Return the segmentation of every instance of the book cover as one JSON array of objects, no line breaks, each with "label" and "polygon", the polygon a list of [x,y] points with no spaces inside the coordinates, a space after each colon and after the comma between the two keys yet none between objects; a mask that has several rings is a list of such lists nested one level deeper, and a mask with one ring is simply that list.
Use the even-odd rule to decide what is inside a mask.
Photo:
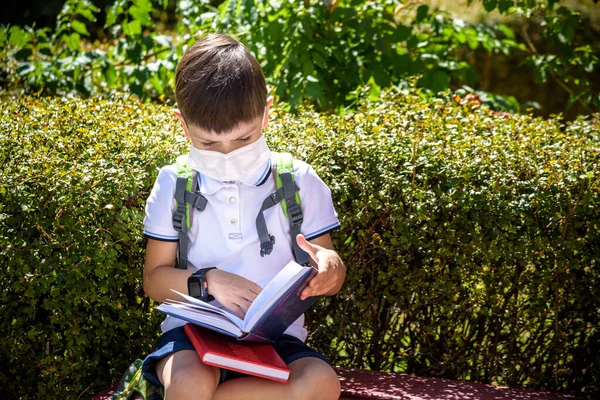
[{"label": "book cover", "polygon": [[304,267],[291,261],[266,285],[250,306],[243,320],[238,317],[225,308],[217,304],[207,303],[176,291],[185,301],[167,300],[155,309],[157,310],[203,327],[231,336],[235,337],[239,340],[256,341],[276,341],[290,325],[306,311],[319,297],[313,297],[300,301],[300,294],[317,271],[311,267]]},{"label": "book cover", "polygon": [[206,364],[280,382],[287,383],[289,379],[290,370],[285,363],[269,343],[259,343],[245,342],[241,343],[233,338],[219,334],[213,331],[189,323],[183,328],[190,339],[201,359]]}]

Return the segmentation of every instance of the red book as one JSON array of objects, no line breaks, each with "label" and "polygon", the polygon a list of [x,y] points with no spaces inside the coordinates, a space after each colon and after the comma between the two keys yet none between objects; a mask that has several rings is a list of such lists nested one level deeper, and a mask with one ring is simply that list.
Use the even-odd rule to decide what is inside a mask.
[{"label": "red book", "polygon": [[279,382],[288,383],[290,370],[275,350],[270,343],[241,342],[231,337],[226,336],[190,323],[187,323],[184,329],[201,359],[205,364],[273,380]]}]

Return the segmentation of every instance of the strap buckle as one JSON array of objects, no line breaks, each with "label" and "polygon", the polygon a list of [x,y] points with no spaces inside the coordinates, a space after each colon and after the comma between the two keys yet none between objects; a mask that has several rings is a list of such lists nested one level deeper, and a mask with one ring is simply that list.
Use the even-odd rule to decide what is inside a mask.
[{"label": "strap buckle", "polygon": [[275,237],[271,235],[267,235],[269,236],[269,241],[261,243],[260,248],[260,253],[261,257],[271,254],[272,251],[275,243]]},{"label": "strap buckle", "polygon": [[191,205],[191,206],[199,211],[204,211],[205,208],[207,204],[207,201],[205,197],[199,194],[195,194],[193,201]]},{"label": "strap buckle", "polygon": [[303,222],[303,217],[302,208],[296,203],[292,205],[288,205],[288,213],[291,223],[292,226],[297,227],[295,226],[300,226]]},{"label": "strap buckle", "polygon": [[172,221],[174,229],[178,232],[182,232],[184,227],[185,215],[185,204],[181,206],[178,206],[178,210],[173,213]]}]

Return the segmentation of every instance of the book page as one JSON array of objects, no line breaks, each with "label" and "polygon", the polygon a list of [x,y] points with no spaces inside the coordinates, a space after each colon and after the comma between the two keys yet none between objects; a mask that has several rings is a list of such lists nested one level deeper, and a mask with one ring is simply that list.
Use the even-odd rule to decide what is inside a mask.
[{"label": "book page", "polygon": [[253,302],[247,311],[244,321],[243,331],[247,332],[251,330],[253,326],[270,307],[274,303],[300,278],[311,271],[312,267],[303,267],[294,261],[290,261],[262,290]]},{"label": "book page", "polygon": [[238,337],[242,335],[241,329],[231,321],[222,315],[202,308],[196,307],[184,302],[172,303],[164,302],[157,307],[155,309],[164,313],[197,325],[203,326],[210,329],[214,329],[220,332]]},{"label": "book page", "polygon": [[[243,329],[244,321],[228,310],[224,307],[217,307],[211,304],[202,301],[195,298],[172,289],[172,291],[183,297],[187,302],[194,306],[211,311],[218,314],[222,315],[230,320],[235,324],[241,329]],[[176,301],[168,301],[172,304]]]}]

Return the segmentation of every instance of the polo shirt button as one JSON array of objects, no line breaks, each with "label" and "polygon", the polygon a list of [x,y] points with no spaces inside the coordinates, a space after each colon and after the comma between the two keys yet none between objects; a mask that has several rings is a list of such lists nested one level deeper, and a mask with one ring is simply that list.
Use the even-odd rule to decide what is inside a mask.
[{"label": "polo shirt button", "polygon": [[229,200],[231,203],[235,203],[237,199],[235,199],[237,198],[233,196],[232,197],[231,196]]},{"label": "polo shirt button", "polygon": [[238,219],[232,218],[230,222],[231,222],[232,226],[233,225],[237,224],[238,221],[236,220]]}]

